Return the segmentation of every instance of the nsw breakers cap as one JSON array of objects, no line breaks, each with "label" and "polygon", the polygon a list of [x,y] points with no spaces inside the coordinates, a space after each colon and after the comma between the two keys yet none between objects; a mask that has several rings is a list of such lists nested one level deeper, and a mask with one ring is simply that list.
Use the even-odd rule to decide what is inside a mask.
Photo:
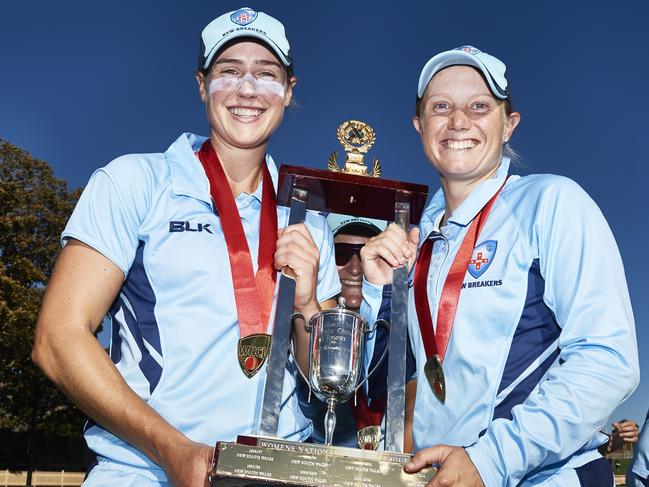
[{"label": "nsw breakers cap", "polygon": [[456,65],[467,65],[472,66],[480,70],[483,74],[494,96],[500,99],[506,99],[510,96],[507,90],[508,82],[505,76],[506,69],[506,65],[497,58],[488,54],[473,46],[465,45],[451,50],[445,51],[436,55],[427,62],[420,75],[418,86],[418,98],[422,97],[432,77],[443,68]]},{"label": "nsw breakers cap", "polygon": [[226,13],[213,20],[203,30],[201,34],[201,53],[199,59],[199,70],[203,71],[208,69],[215,55],[224,44],[233,39],[240,37],[252,37],[262,41],[275,52],[283,64],[288,67],[293,63],[290,53],[290,46],[286,36],[283,24],[271,16],[244,6],[237,10]]},{"label": "nsw breakers cap", "polygon": [[334,236],[341,232],[344,233],[347,228],[360,227],[368,230],[375,235],[386,229],[388,221],[348,215],[335,213],[329,213],[327,216],[327,222]]}]

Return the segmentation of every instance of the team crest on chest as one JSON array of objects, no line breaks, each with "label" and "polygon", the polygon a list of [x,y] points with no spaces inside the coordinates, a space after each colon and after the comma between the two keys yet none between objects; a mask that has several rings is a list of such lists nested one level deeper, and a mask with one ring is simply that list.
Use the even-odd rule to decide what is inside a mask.
[{"label": "team crest on chest", "polygon": [[478,245],[474,249],[468,268],[469,273],[476,279],[480,277],[489,267],[494,259],[497,247],[497,240],[487,240]]}]

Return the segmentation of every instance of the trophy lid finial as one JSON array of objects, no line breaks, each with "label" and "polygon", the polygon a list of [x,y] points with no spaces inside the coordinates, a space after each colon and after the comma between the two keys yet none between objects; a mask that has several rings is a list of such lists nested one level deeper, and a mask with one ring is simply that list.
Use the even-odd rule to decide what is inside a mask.
[{"label": "trophy lid finial", "polygon": [[374,144],[376,140],[376,136],[371,126],[364,122],[357,120],[348,120],[340,124],[337,130],[337,135],[338,141],[342,144],[346,154],[345,164],[343,168],[338,167],[336,150],[331,155],[328,162],[329,171],[340,172],[358,175],[376,177],[380,177],[381,173],[380,162],[374,157],[373,168],[369,173],[364,161],[364,156]]}]

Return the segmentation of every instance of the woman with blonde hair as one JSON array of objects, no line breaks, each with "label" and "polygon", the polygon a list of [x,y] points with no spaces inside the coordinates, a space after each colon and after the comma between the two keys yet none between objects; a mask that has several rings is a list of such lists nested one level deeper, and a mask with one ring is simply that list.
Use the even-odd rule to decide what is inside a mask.
[{"label": "woman with blonde hair", "polygon": [[441,467],[429,486],[610,486],[614,483],[610,465],[597,450],[607,439],[600,431],[615,408],[634,391],[639,379],[638,358],[633,317],[620,255],[608,225],[592,199],[572,180],[555,175],[512,175],[506,148],[521,118],[513,108],[504,62],[472,46],[464,46],[434,55],[423,68],[419,79],[414,126],[420,136],[425,154],[439,175],[442,186],[426,207],[419,227],[407,234],[394,224],[363,247],[365,314],[374,315],[380,307],[382,286],[390,282],[393,267],[413,264],[409,333],[417,364],[417,391],[414,415],[415,456],[405,469],[412,473],[431,463]]}]

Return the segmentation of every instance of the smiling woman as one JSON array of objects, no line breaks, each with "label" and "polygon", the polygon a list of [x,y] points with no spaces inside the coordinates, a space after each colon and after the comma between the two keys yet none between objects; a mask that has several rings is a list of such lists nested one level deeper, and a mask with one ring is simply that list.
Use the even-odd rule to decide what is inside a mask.
[{"label": "smiling woman", "polygon": [[[39,367],[91,417],[84,436],[99,458],[84,484],[90,486],[205,485],[215,442],[257,432],[277,286],[277,271],[289,267],[296,279],[294,309],[308,319],[340,292],[331,233],[323,216],[308,211],[304,224],[288,226],[288,209],[276,205],[277,170],[266,148],[270,137],[279,126],[296,84],[289,45],[282,23],[265,13],[243,8],[217,17],[204,28],[197,77],[200,99],[204,102],[210,127],[209,137],[183,133],[165,153],[126,155],[95,171],[62,235],[64,245],[42,304],[33,355]],[[290,362],[284,379],[278,435],[291,440],[306,440],[312,427],[300,410],[295,395],[296,363]],[[92,334],[107,312],[111,316],[113,330],[109,358]],[[303,358],[309,342],[303,326],[295,326],[294,339],[297,359]]]},{"label": "smiling woman", "polygon": [[423,150],[440,176],[448,204],[447,212],[449,215],[480,181],[491,178],[499,166],[504,144],[510,139],[520,120],[520,113],[507,111],[507,102],[493,96],[481,72],[473,67],[464,65],[453,65],[442,70],[432,78],[419,101],[416,109],[418,113],[413,119],[413,123],[422,140]]},{"label": "smiling woman", "polygon": [[365,313],[371,321],[382,306],[382,286],[390,282],[392,268],[407,262],[415,266],[410,298],[416,310],[409,315],[409,334],[417,365],[417,388],[413,429],[416,454],[405,470],[416,471],[428,464],[441,465],[431,485],[494,486],[529,486],[545,485],[609,487],[614,483],[610,465],[596,450],[607,438],[599,432],[610,414],[637,387],[639,371],[633,317],[619,252],[609,228],[597,206],[575,182],[555,175],[518,176],[510,174],[510,160],[503,153],[521,118],[512,110],[505,65],[497,58],[468,45],[432,56],[421,72],[413,124],[421,138],[424,153],[440,176],[441,186],[424,211],[419,228],[407,234],[394,224],[362,248]]},{"label": "smiling woman", "polygon": [[197,77],[201,99],[206,103],[206,109],[211,128],[211,139],[218,153],[224,153],[232,149],[253,149],[265,146],[270,136],[278,127],[282,120],[284,109],[289,106],[292,98],[292,90],[297,80],[281,62],[277,55],[261,41],[253,39],[228,42],[212,60],[208,69],[199,71]]}]

